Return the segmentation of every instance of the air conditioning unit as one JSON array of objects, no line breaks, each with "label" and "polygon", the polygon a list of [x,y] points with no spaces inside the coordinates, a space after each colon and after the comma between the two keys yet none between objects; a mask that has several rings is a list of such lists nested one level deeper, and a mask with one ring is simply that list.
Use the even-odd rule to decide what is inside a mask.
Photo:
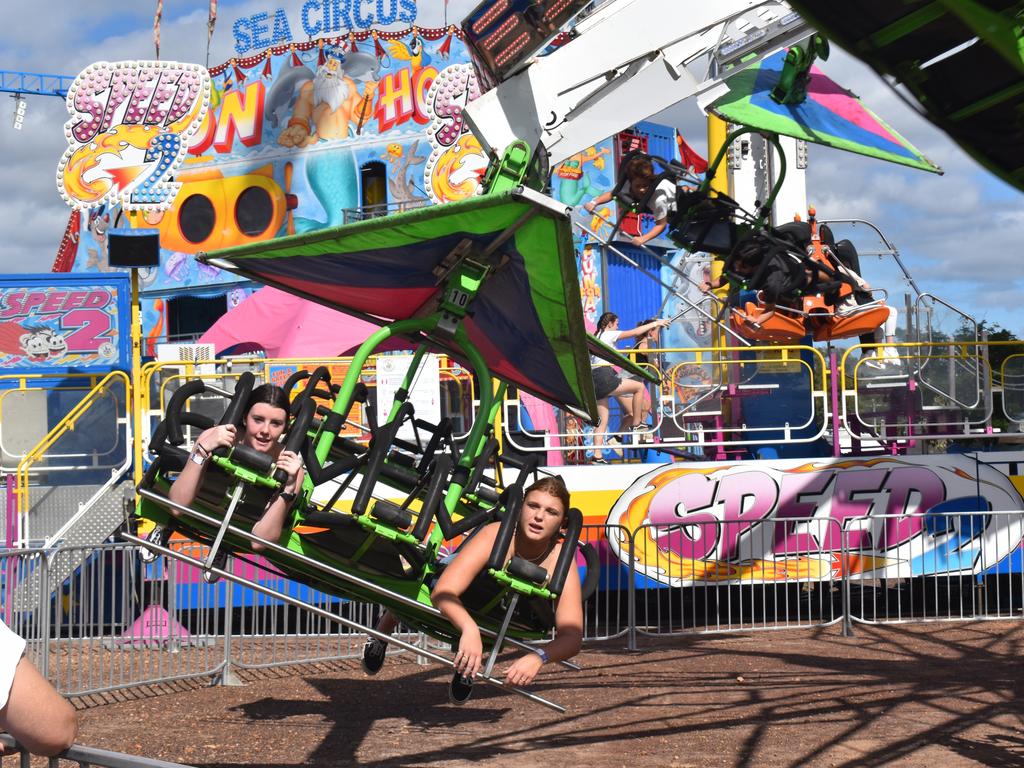
[{"label": "air conditioning unit", "polygon": [[216,366],[212,362],[204,364],[204,361],[215,361],[215,349],[213,344],[206,343],[202,344],[190,343],[159,343],[156,347],[156,358],[158,362],[165,363],[181,362],[186,363],[200,363],[195,371],[198,375],[203,376],[214,375]]}]

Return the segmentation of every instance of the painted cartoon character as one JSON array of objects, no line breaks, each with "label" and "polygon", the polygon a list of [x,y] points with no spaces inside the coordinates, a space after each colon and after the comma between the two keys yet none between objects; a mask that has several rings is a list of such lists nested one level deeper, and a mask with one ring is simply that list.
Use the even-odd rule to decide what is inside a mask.
[{"label": "painted cartoon character", "polygon": [[559,182],[556,196],[559,201],[574,207],[587,197],[595,194],[600,191],[593,186],[590,179],[584,172],[584,166],[588,163],[592,163],[597,170],[603,170],[605,163],[603,156],[611,151],[606,147],[599,150],[594,147],[590,147],[585,150],[572,156],[561,163],[553,169],[553,175]]},{"label": "painted cartoon character", "polygon": [[[375,80],[365,80],[361,95],[354,77],[376,73],[370,69],[375,60],[367,54],[351,53],[347,55],[335,46],[324,46],[326,60],[311,78],[299,86],[291,118],[278,136],[278,143],[286,147],[302,147],[324,140],[344,139],[349,137],[350,123],[356,124],[357,130],[373,112],[373,97],[379,83]],[[290,77],[293,87],[299,80]]]},{"label": "painted cartoon character", "polygon": [[418,71],[431,62],[431,58],[424,50],[423,42],[418,36],[414,36],[408,46],[401,40],[386,41],[387,52],[396,60],[409,62],[413,78]]},{"label": "painted cartoon character", "polygon": [[390,173],[387,181],[390,201],[399,205],[399,210],[410,207],[416,207],[415,203],[426,203],[426,197],[417,189],[413,176],[407,173],[412,166],[421,165],[426,161],[427,156],[421,156],[416,154],[419,143],[418,139],[411,144],[407,153],[401,145],[396,143],[389,144],[386,151],[386,157],[390,167]]},{"label": "painted cartoon character", "polygon": [[107,232],[110,227],[110,216],[105,210],[105,205],[96,209],[90,210],[87,227],[97,247],[87,249],[86,270],[94,269],[100,272],[111,272],[108,260],[108,237]]},{"label": "painted cartoon character", "polygon": [[63,356],[68,353],[68,345],[65,337],[48,328],[43,330],[46,335],[48,346],[48,357],[51,359]]},{"label": "painted cartoon character", "polygon": [[[291,113],[276,140],[281,146],[302,149],[323,140],[344,140],[359,133],[362,125],[372,114],[380,65],[374,57],[360,52],[344,53],[336,46],[324,46],[325,62],[314,74],[306,65],[290,68],[281,74],[268,94],[266,115],[271,125],[275,126]],[[326,221],[296,216],[293,221],[294,232],[303,233],[344,223],[344,210],[358,207],[358,171],[354,156],[347,148],[339,147],[337,151],[311,153],[306,157],[305,172],[310,188],[326,214]],[[359,93],[357,82],[364,82],[363,93]]]},{"label": "painted cartoon character", "polygon": [[0,323],[0,355],[15,355],[23,357],[34,363],[38,363],[66,355],[68,348],[66,338],[47,326],[23,326],[14,322]]}]

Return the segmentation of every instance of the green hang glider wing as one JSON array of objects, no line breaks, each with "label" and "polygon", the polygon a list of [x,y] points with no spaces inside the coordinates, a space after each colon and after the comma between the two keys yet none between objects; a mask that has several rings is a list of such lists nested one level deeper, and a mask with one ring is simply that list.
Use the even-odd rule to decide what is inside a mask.
[{"label": "green hang glider wing", "polygon": [[[488,195],[298,235],[221,250],[200,258],[208,263],[379,324],[423,316],[436,312],[455,253],[490,253],[499,263],[487,276],[472,301],[464,323],[470,341],[480,352],[495,376],[560,407],[568,408],[594,421],[596,406],[570,225],[565,206],[528,189],[519,188],[508,193]],[[428,339],[414,338],[465,362],[465,356],[452,337],[435,334]]]}]

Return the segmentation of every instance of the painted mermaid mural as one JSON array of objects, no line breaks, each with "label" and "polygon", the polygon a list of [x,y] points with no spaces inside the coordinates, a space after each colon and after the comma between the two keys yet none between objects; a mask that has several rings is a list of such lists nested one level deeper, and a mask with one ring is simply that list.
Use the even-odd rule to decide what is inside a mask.
[{"label": "painted mermaid mural", "polygon": [[358,171],[354,154],[347,148],[316,152],[317,145],[333,142],[342,142],[358,136],[373,110],[373,98],[379,83],[380,61],[365,53],[351,52],[347,55],[337,46],[323,46],[324,63],[317,67],[315,74],[305,65],[291,67],[269,92],[268,104],[276,107],[283,101],[291,107],[290,115],[276,139],[281,146],[306,151],[306,177],[315,198],[323,207],[326,218],[322,221],[301,217],[294,219],[294,230],[299,233],[344,224],[344,210],[359,207]]}]

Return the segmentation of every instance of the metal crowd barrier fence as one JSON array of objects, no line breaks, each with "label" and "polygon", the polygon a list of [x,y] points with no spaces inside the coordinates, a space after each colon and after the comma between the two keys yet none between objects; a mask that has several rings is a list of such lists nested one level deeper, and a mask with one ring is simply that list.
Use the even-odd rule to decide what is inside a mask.
[{"label": "metal crowd barrier fence", "polygon": [[974,511],[911,515],[873,515],[857,530],[844,530],[843,550],[850,559],[873,557],[874,571],[850,574],[846,584],[850,594],[850,617],[853,622],[871,624],[945,621],[1021,619],[1024,600],[1024,511]]},{"label": "metal crowd barrier fence", "polygon": [[672,525],[640,525],[628,538],[629,545],[635,584],[635,631],[645,635],[664,635],[820,627],[838,623],[844,616],[837,564],[829,552],[840,548],[841,528],[835,519],[795,519],[760,521],[722,521],[707,514]]},{"label": "metal crowd barrier fence", "polygon": [[[162,557],[144,564],[137,547],[122,542],[87,547],[60,547],[50,550],[13,550],[0,554],[4,620],[28,641],[28,652],[42,672],[66,695],[85,696],[122,688],[205,678],[228,684],[237,681],[237,671],[354,658],[360,654],[364,637],[337,627],[312,610],[299,609],[247,587],[225,581],[207,584],[197,567]],[[286,579],[259,559],[230,558],[232,572],[304,601],[312,609],[325,609],[364,624],[371,624],[376,607],[326,594]],[[20,606],[16,596],[34,573],[42,598],[30,610]],[[173,548],[198,559],[206,558],[206,545],[174,541]],[[60,585],[49,581],[49,573],[63,573],[62,560],[81,563]]]},{"label": "metal crowd barrier fence", "polygon": [[[602,567],[599,589],[585,603],[585,641],[621,638],[633,649],[641,637],[812,628],[840,624],[848,634],[860,623],[919,622],[1021,618],[1024,599],[1024,512],[969,511],[858,517],[719,520],[710,515],[686,515],[673,524],[626,527],[587,526],[581,538],[597,547]],[[30,657],[64,695],[83,696],[129,687],[201,679],[231,684],[239,671],[359,657],[364,636],[323,618],[325,610],[371,626],[379,608],[322,593],[286,579],[257,559],[233,558],[230,572],[304,602],[310,608],[296,607],[246,585],[223,581],[207,585],[194,565],[162,558],[144,564],[135,545],[113,543],[92,547],[60,547],[50,550],[13,550],[0,553],[0,602],[5,622],[27,639]],[[27,582],[44,585],[33,607],[16,598]],[[206,557],[203,545],[175,541],[172,546],[197,559]],[[80,564],[58,584],[63,558]]]},{"label": "metal crowd barrier fence", "polygon": [[[47,768],[58,768],[65,763],[75,763],[81,768],[191,768],[184,764],[176,763],[129,754],[121,753],[75,744],[56,757],[47,758]],[[6,755],[20,766],[27,768],[31,765],[32,757],[10,734],[0,733],[0,744],[9,749],[17,750],[17,754]],[[0,755],[0,766],[8,764]]]}]

